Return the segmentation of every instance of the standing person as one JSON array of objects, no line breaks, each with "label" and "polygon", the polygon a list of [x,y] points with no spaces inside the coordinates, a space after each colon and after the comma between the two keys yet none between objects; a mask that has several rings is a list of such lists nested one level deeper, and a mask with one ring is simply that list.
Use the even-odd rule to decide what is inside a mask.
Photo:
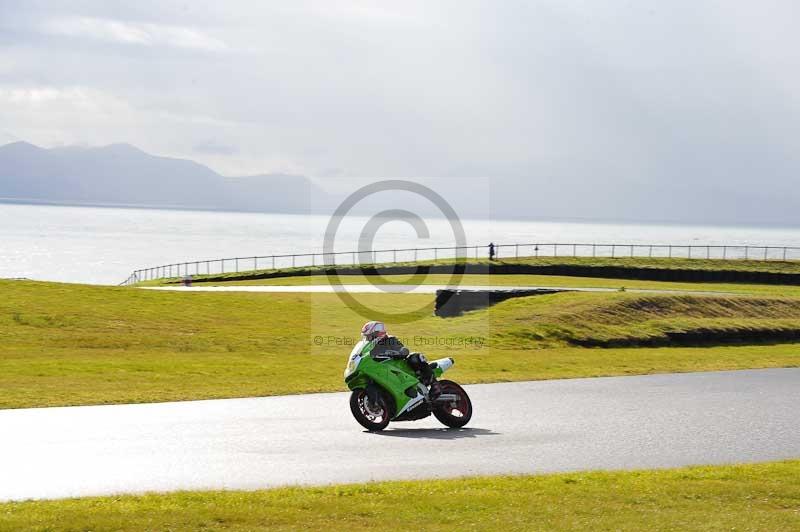
[{"label": "standing person", "polygon": [[492,261],[495,259],[495,245],[494,243],[490,243],[488,247],[489,249],[489,260]]}]

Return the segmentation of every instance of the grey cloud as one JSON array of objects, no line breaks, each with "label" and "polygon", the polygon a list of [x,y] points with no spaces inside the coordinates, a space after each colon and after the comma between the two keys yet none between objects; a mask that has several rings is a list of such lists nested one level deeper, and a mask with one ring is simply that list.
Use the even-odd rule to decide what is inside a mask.
[{"label": "grey cloud", "polygon": [[[698,1],[589,3],[584,1],[486,2],[405,2],[401,4],[367,4],[360,2],[100,2],[0,2],[0,112],[8,135],[44,145],[82,141],[97,145],[125,140],[154,153],[195,158],[228,175],[283,171],[323,177],[327,187],[344,189],[373,178],[439,177],[445,182],[489,179],[523,198],[549,194],[548,215],[578,210],[590,216],[678,218],[797,222],[797,177],[800,167],[800,17],[795,2]],[[514,214],[536,215],[540,211],[508,198]],[[208,139],[226,139],[217,148]]]},{"label": "grey cloud", "polygon": [[90,17],[64,17],[46,20],[41,26],[41,30],[46,33],[70,37],[91,39],[125,44],[157,47],[164,46],[213,51],[222,51],[227,49],[227,45],[222,41],[198,30],[186,27],[160,24],[130,22]]},{"label": "grey cloud", "polygon": [[223,143],[213,140],[207,140],[193,146],[193,151],[198,153],[226,155],[233,155],[239,152],[239,149],[235,146]]}]

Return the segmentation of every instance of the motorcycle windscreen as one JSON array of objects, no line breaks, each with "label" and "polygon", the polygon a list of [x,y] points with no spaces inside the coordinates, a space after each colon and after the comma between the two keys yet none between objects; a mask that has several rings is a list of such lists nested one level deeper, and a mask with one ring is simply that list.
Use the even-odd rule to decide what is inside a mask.
[{"label": "motorcycle windscreen", "polygon": [[370,342],[367,340],[362,338],[352,349],[348,359],[352,359],[354,357],[358,355],[366,354],[364,352],[365,348]]}]

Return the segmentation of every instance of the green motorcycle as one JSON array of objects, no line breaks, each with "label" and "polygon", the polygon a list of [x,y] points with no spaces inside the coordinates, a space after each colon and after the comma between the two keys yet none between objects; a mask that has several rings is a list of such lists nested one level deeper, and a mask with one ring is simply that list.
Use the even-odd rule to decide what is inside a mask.
[{"label": "green motorcycle", "polygon": [[[468,423],[472,415],[471,401],[465,390],[456,383],[448,380],[439,380],[439,393],[432,397],[429,387],[423,384],[405,359],[391,358],[378,361],[369,355],[376,343],[363,338],[353,349],[344,372],[345,383],[352,392],[350,399],[351,412],[360,425],[370,431],[384,430],[390,421],[413,421],[433,415],[443,424],[452,428],[460,428]],[[454,364],[453,358],[444,358],[428,363],[437,379]]]}]

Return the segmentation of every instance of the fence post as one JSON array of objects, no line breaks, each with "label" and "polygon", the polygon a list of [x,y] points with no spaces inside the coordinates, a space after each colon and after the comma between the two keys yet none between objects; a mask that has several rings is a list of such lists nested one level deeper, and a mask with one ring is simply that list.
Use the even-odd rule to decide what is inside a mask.
[{"label": "fence post", "polygon": [[634,245],[631,245],[630,248],[630,253],[631,251],[630,257],[633,258],[634,256]]},{"label": "fence post", "polygon": [[615,251],[616,245],[613,245],[612,243],[612,258],[615,258]]},{"label": "fence post", "polygon": [[669,245],[668,248],[668,257],[671,258],[672,258],[672,245]]},{"label": "fence post", "polygon": [[723,260],[727,260],[727,245],[724,245],[723,248]]},{"label": "fence post", "polygon": [[710,259],[710,246],[707,246],[707,259]]},{"label": "fence post", "polygon": [[519,258],[519,244],[516,244],[515,247],[515,258]]},{"label": "fence post", "polygon": [[[438,248],[434,248],[434,261],[438,261]],[[396,260],[395,261],[396,263]]]},{"label": "fence post", "polygon": [[274,255],[270,258],[272,258],[272,268],[270,269],[274,270],[275,268],[275,257]]},{"label": "fence post", "polygon": [[596,257],[596,244],[593,243],[592,246],[592,256],[595,257]]},{"label": "fence post", "polygon": [[653,252],[653,247],[651,244],[649,247],[649,257],[652,258]]},{"label": "fence post", "polygon": [[767,261],[768,259],[768,248],[766,245],[764,248],[764,261]]},{"label": "fence post", "polygon": [[393,250],[393,263],[397,263],[397,249]]},{"label": "fence post", "polygon": [[692,257],[692,247],[690,244],[688,247],[688,258],[691,259]]},{"label": "fence post", "polygon": [[745,246],[745,260],[749,260],[749,246]]},{"label": "fence post", "polygon": [[786,261],[787,255],[787,247],[784,247],[783,250],[783,261]]}]

